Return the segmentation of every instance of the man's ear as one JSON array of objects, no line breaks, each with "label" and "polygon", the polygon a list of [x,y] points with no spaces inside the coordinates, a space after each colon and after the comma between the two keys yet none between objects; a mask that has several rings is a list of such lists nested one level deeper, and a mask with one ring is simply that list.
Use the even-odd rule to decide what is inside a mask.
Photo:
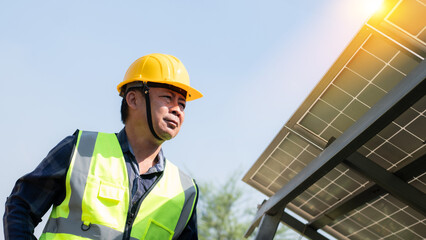
[{"label": "man's ear", "polygon": [[138,104],[140,104],[140,100],[138,98],[136,91],[129,91],[126,95],[126,101],[129,107],[129,108],[134,109],[136,109]]}]

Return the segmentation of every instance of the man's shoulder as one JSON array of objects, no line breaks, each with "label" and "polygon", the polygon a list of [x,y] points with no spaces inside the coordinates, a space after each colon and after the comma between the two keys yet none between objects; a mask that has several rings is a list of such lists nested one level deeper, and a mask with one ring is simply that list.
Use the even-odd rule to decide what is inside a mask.
[{"label": "man's shoulder", "polygon": [[170,168],[170,167],[174,168],[179,171],[179,175],[180,175],[182,179],[182,177],[187,178],[193,180],[195,180],[192,177],[183,170],[168,159],[164,158],[165,166]]}]

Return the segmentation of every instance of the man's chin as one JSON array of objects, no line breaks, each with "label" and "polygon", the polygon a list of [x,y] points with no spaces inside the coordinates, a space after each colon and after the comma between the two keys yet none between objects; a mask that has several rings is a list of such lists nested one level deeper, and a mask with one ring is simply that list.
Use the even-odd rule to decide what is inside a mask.
[{"label": "man's chin", "polygon": [[166,133],[161,134],[161,138],[166,141],[169,140],[173,139],[176,135],[165,132]]}]

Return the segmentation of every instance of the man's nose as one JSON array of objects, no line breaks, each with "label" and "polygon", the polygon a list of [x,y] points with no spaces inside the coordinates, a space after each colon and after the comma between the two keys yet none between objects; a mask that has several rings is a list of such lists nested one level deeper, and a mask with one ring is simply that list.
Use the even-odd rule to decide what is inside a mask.
[{"label": "man's nose", "polygon": [[179,116],[182,114],[182,110],[180,108],[179,103],[173,103],[170,109],[171,109],[171,113],[174,115]]}]

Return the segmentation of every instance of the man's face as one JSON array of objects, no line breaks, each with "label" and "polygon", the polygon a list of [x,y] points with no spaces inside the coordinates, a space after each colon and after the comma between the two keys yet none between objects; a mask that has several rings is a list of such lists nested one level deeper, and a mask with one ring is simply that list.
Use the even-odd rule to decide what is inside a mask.
[{"label": "man's face", "polygon": [[178,93],[168,89],[164,88],[150,88],[150,94],[151,108],[152,120],[155,132],[159,135],[162,139],[169,140],[175,137],[179,132],[185,116],[184,111],[186,105],[186,101],[184,96]]}]

